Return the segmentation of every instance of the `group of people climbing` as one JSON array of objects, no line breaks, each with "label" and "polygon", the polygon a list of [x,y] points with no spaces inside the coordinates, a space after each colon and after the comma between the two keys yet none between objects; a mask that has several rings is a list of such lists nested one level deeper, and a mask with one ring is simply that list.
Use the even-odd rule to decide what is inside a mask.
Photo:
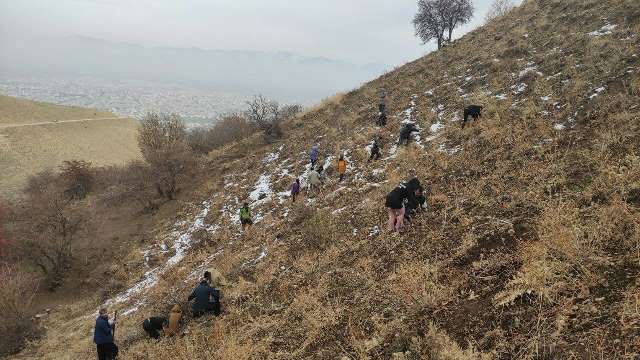
[{"label": "group of people climbing", "polygon": [[[424,188],[419,180],[413,175],[410,180],[401,183],[388,193],[385,200],[385,205],[388,215],[387,230],[393,233],[399,233],[403,231],[405,222],[412,220],[419,212],[423,211],[429,191]],[[191,308],[192,318],[198,318],[208,314],[217,316],[221,314],[221,291],[214,286],[211,271],[205,271],[202,279],[187,298],[187,302],[193,301]],[[95,324],[94,338],[99,360],[112,360],[117,358],[118,348],[113,341],[116,327],[115,320],[111,323],[106,308],[101,308]],[[182,317],[182,307],[178,304],[174,304],[168,317],[156,316],[145,319],[142,323],[143,330],[153,339],[158,339],[162,336],[175,336],[178,332],[179,324]],[[320,153],[320,145],[315,143],[309,152],[309,162],[307,182],[310,195],[318,191],[324,183],[323,176],[326,167],[321,165],[317,166]],[[367,162],[379,160],[381,156],[382,142],[382,136],[376,135],[368,147],[370,152]],[[408,144],[411,134],[420,130],[412,122],[402,125],[398,144],[403,145]],[[242,228],[245,229],[253,224],[250,207],[245,201],[239,211],[239,217]],[[382,89],[378,110],[377,125],[384,127],[387,123],[387,118],[385,101],[386,91]],[[344,153],[341,153],[337,163],[338,183],[344,180],[348,165]],[[296,178],[291,186],[290,191],[292,202],[296,202],[303,189],[301,183],[300,178]],[[478,118],[482,109],[478,106],[473,106],[465,109],[463,125],[467,122],[467,117]]]},{"label": "group of people climbing", "polygon": [[[212,272],[207,270],[198,284],[187,298],[187,303],[193,301],[191,308],[191,314],[194,319],[210,314],[217,316],[221,314],[221,291],[214,286],[223,285],[223,281],[218,279],[217,284],[212,277]],[[118,347],[114,341],[117,312],[114,316],[114,320],[109,322],[109,316],[106,308],[101,308],[95,323],[94,334],[94,343],[95,343],[99,360],[113,360],[117,359],[119,351]],[[182,318],[182,308],[179,304],[175,304],[171,309],[168,317],[160,316],[153,316],[146,319],[142,322],[142,328],[149,338],[157,340],[162,336],[171,337],[178,334],[180,322]]]}]

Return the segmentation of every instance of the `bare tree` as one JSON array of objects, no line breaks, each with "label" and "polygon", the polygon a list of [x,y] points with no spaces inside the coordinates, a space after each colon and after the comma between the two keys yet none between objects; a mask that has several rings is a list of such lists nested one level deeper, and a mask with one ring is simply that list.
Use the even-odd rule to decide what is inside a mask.
[{"label": "bare tree", "polygon": [[88,224],[90,217],[82,207],[72,200],[67,198],[55,185],[51,185],[48,191],[27,196],[14,211],[12,221],[14,225],[12,229],[16,251],[22,258],[29,261],[42,271],[45,276],[49,288],[54,289],[60,285],[71,265],[73,254],[74,245],[79,238],[89,230]]},{"label": "bare tree", "polygon": [[168,115],[164,114],[148,113],[142,121],[138,136],[139,147],[146,162],[150,165],[152,179],[159,195],[170,200],[174,199],[177,189],[177,183],[193,169],[194,163],[193,155],[187,143],[187,135],[183,121],[175,114]]},{"label": "bare tree", "polygon": [[247,102],[248,108],[246,115],[249,121],[257,126],[264,134],[267,141],[270,142],[283,136],[281,127],[281,123],[283,119],[278,102],[266,99],[263,95],[256,95],[252,100]]},{"label": "bare tree", "polygon": [[451,0],[446,4],[445,11],[445,19],[446,27],[448,31],[448,42],[452,42],[452,36],[454,29],[460,26],[469,22],[473,18],[473,14],[474,10],[471,0]]},{"label": "bare tree", "polygon": [[494,0],[489,9],[489,10],[485,16],[485,22],[487,23],[491,21],[504,15],[510,11],[515,8],[515,3],[511,0]]},{"label": "bare tree", "polygon": [[228,113],[230,114],[221,115],[212,128],[208,129],[202,128],[189,131],[188,138],[189,145],[195,153],[205,154],[214,149],[218,148],[235,141],[241,140],[250,136],[255,133],[257,128],[255,124],[249,122],[243,114],[237,113]]},{"label": "bare tree", "polygon": [[413,19],[413,23],[415,27],[416,34],[425,44],[432,40],[436,40],[438,45],[439,50],[445,41],[451,41],[455,28],[470,21],[473,15],[473,8],[471,0],[418,0],[418,12]]}]

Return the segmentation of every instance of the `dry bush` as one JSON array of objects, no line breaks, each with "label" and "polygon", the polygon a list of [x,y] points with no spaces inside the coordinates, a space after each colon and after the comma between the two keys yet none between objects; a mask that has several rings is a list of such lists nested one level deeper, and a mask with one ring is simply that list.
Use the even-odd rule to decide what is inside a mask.
[{"label": "dry bush", "polygon": [[156,197],[157,193],[153,186],[152,171],[149,165],[141,161],[129,162],[125,167],[113,167],[100,169],[97,174],[98,186],[101,187],[99,194],[100,200],[110,206],[119,206],[133,202],[137,204],[142,209],[143,213],[148,213],[157,210],[159,205],[156,201]]},{"label": "dry bush", "polygon": [[248,110],[244,113],[250,123],[262,131],[267,142],[271,143],[279,139],[284,135],[282,127],[283,122],[295,116],[302,111],[302,107],[298,105],[290,105],[281,107],[279,103],[273,100],[269,100],[262,95],[256,95],[252,100],[247,102]]},{"label": "dry bush", "polygon": [[60,167],[61,173],[60,175],[64,183],[64,193],[67,198],[74,200],[79,200],[84,199],[91,190],[95,182],[95,178],[94,173],[91,167],[91,163],[80,160],[71,160],[69,161],[64,161],[62,166]]},{"label": "dry bush", "polygon": [[[54,289],[60,285],[71,265],[74,252],[74,246],[80,238],[88,234],[91,227],[89,223],[91,216],[82,205],[66,198],[57,187],[55,183],[50,183],[48,187],[38,192],[31,192],[27,198],[18,203],[13,211],[13,220],[12,236],[15,240],[14,245],[17,253],[25,260],[33,264],[45,275],[47,284],[50,289]],[[29,183],[40,183],[40,180],[35,180]]]},{"label": "dry bush", "polygon": [[254,134],[257,130],[255,125],[250,123],[242,114],[232,113],[220,117],[215,123],[212,128],[198,128],[189,132],[188,137],[188,141],[191,148],[195,153],[206,154],[213,150],[234,142],[242,140]]},{"label": "dry bush", "polygon": [[430,324],[428,330],[423,338],[413,338],[410,347],[410,352],[420,354],[421,358],[437,360],[457,360],[461,359],[476,360],[486,360],[493,359],[492,354],[485,354],[477,351],[471,347],[463,349],[454,341],[450,338],[442,331],[437,328],[434,324]]},{"label": "dry bush", "polygon": [[177,191],[179,182],[185,179],[195,168],[194,158],[187,143],[187,137],[184,122],[176,115],[171,115],[150,113],[142,120],[138,136],[139,146],[145,160],[151,167],[151,178],[156,188],[158,195],[170,200],[174,199]]},{"label": "dry bush", "polygon": [[38,290],[38,281],[32,276],[20,270],[16,267],[5,264],[0,264],[0,282],[2,285],[0,288],[0,310],[3,314],[0,323],[0,357],[9,355],[18,351],[24,346],[25,342],[32,338],[38,334],[38,329],[35,323],[31,320],[33,300]]}]

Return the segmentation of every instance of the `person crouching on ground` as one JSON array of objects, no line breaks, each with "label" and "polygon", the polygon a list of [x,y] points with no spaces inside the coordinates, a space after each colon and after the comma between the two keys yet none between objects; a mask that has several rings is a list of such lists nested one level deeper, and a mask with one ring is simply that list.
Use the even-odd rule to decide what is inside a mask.
[{"label": "person crouching on ground", "polygon": [[341,183],[344,178],[344,174],[345,176],[347,164],[345,158],[344,160],[344,155],[340,155],[340,157],[338,161],[338,165],[339,181]]},{"label": "person crouching on ground", "polygon": [[251,217],[250,210],[248,204],[245,202],[240,210],[240,220],[243,230],[248,226],[251,226],[253,223]]},{"label": "person crouching on ground", "polygon": [[399,232],[403,229],[405,210],[405,204],[409,199],[410,197],[414,196],[421,186],[419,180],[414,178],[408,182],[399,184],[396,188],[389,193],[386,198],[385,205],[387,209],[389,217],[388,226],[388,230],[392,232]]},{"label": "person crouching on ground", "polygon": [[106,308],[101,308],[99,311],[99,315],[96,320],[94,332],[94,343],[96,344],[98,357],[99,360],[113,360],[117,359],[118,351],[118,347],[115,345],[114,340],[113,333],[115,329],[115,323],[109,323],[109,316]]},{"label": "person crouching on ground", "polygon": [[195,300],[192,306],[192,313],[194,318],[197,318],[207,313],[212,313],[217,316],[221,313],[220,296],[220,291],[211,287],[206,279],[202,279],[200,283],[192,292],[187,301]]},{"label": "person crouching on ground", "polygon": [[142,325],[145,332],[152,338],[156,340],[160,338],[162,331],[168,324],[168,319],[164,317],[151,317],[144,320]]},{"label": "person crouching on ground", "polygon": [[173,307],[170,313],[169,318],[168,326],[164,329],[165,335],[169,336],[173,336],[177,334],[179,326],[180,321],[182,316],[182,311],[180,306],[176,304]]}]

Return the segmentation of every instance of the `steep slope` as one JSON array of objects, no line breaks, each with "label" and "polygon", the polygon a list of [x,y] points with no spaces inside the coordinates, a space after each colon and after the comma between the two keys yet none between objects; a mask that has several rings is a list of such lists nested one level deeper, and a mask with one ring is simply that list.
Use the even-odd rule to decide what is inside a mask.
[{"label": "steep slope", "polygon": [[[130,279],[130,288],[105,302],[122,313],[117,337],[125,359],[371,358],[426,359],[504,358],[509,359],[596,358],[633,359],[640,356],[640,212],[640,116],[640,62],[640,3],[633,0],[531,0],[508,16],[470,34],[446,48],[396,70],[352,92],[330,100],[287,125],[287,140],[255,152],[246,141],[210,155],[211,178],[180,215],[153,231],[157,240],[131,252],[112,276]],[[176,302],[189,314],[185,299],[201,272],[212,266],[227,276],[223,317],[184,321],[184,336],[153,342],[146,340],[139,325],[144,317],[166,312]],[[54,311],[47,323],[48,335],[25,352],[21,358],[90,358],[92,321],[101,298]],[[418,217],[401,237],[384,231],[384,195],[412,173],[432,187],[428,211]],[[304,175],[308,148],[319,141],[329,177],[322,194],[291,204],[286,191],[294,176]],[[422,129],[417,143],[399,150],[394,144],[401,122],[415,122]],[[372,124],[381,87],[388,91],[389,127],[380,131]],[[245,234],[240,233],[236,212],[244,199],[250,201],[257,224]],[[462,106],[473,103],[485,105],[483,119],[460,129]],[[386,140],[383,159],[367,164],[366,145],[378,133]],[[349,168],[344,184],[336,183],[335,155],[346,150]]]},{"label": "steep slope", "polygon": [[97,166],[106,165],[120,165],[140,157],[136,140],[137,120],[117,118],[114,114],[95,110],[36,102],[4,96],[0,96],[0,174],[0,195],[9,197],[15,195],[21,188],[28,177],[48,168],[56,169],[66,160],[87,160]]}]

